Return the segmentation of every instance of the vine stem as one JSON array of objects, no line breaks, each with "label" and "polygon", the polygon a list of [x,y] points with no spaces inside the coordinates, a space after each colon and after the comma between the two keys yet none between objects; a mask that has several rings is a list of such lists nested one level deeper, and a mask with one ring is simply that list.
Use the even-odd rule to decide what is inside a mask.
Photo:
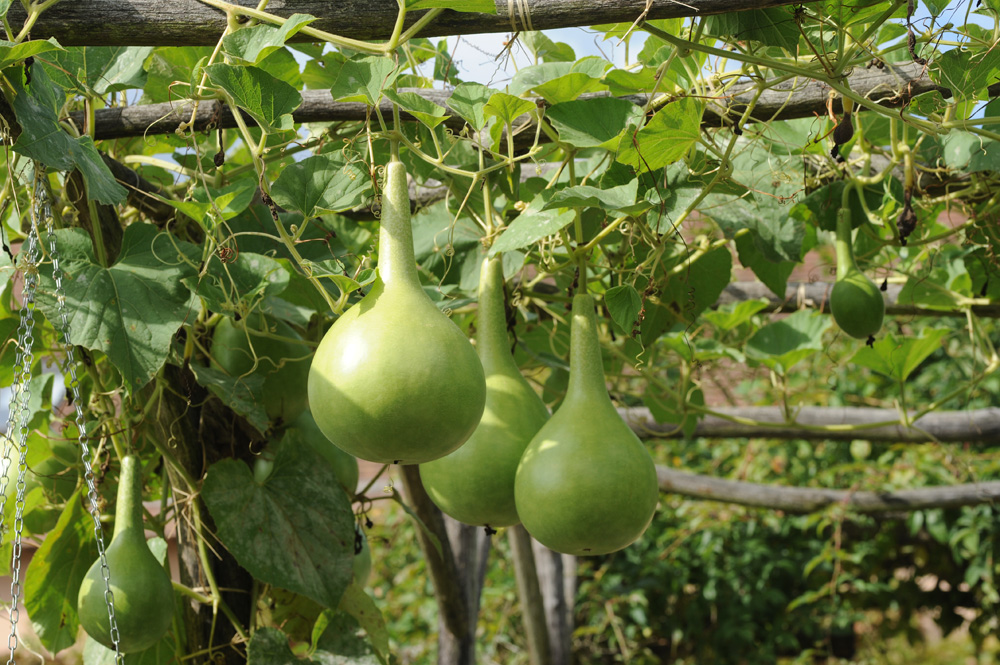
[{"label": "vine stem", "polygon": [[[287,233],[273,208],[269,205],[274,225],[280,239],[306,277],[319,292],[331,310],[338,314],[343,311],[342,306],[338,304],[315,276],[311,268],[301,255],[295,245],[294,239]],[[251,157],[258,173],[258,181],[262,192],[270,199],[270,184],[266,177],[266,167],[261,158],[266,135],[261,129],[262,135],[259,144],[253,141],[245,121],[239,112],[233,114],[245,143],[251,148]],[[227,102],[235,108],[233,101],[226,93]]]}]

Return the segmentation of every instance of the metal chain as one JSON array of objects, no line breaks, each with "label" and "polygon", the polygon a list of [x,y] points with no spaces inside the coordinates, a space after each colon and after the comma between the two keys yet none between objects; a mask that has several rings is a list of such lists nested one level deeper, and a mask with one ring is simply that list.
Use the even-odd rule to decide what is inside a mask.
[{"label": "metal chain", "polygon": [[115,662],[120,665],[124,660],[119,648],[119,631],[115,615],[114,596],[111,587],[111,575],[107,560],[104,539],[100,519],[99,497],[92,468],[92,456],[87,440],[86,420],[83,410],[76,368],[75,352],[70,337],[70,329],[63,285],[63,272],[60,266],[60,257],[57,247],[50,205],[44,184],[44,169],[36,163],[35,198],[35,219],[44,220],[49,244],[49,257],[51,261],[59,321],[58,330],[62,337],[67,368],[70,376],[68,388],[75,412],[75,416],[89,502],[88,507],[93,523],[105,589],[104,595],[109,617],[110,636],[115,654]]},{"label": "metal chain", "polygon": [[14,368],[15,381],[12,391],[6,432],[8,438],[4,446],[3,463],[3,477],[0,481],[0,515],[5,514],[8,479],[7,473],[12,462],[10,455],[14,443],[15,427],[19,452],[15,499],[15,511],[12,553],[11,600],[9,611],[10,631],[8,639],[9,656],[6,665],[13,665],[18,641],[17,630],[21,585],[20,581],[27,445],[30,410],[27,406],[31,396],[30,378],[33,361],[35,295],[38,279],[38,267],[40,251],[37,226],[33,215],[30,230],[23,253],[22,266],[24,280]]}]

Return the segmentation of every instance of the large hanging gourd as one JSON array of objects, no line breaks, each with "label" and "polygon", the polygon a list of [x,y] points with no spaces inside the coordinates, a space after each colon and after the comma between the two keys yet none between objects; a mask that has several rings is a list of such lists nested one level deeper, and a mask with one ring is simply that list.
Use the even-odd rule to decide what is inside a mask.
[{"label": "large hanging gourd", "polygon": [[514,499],[514,480],[518,464],[525,448],[548,418],[548,411],[541,399],[522,376],[510,352],[505,313],[502,259],[494,258],[484,262],[480,278],[477,347],[486,375],[486,406],[478,428],[463,446],[445,457],[420,466],[421,479],[430,497],[442,511],[463,523],[497,528],[517,524],[519,520]]},{"label": "large hanging gourd", "polygon": [[645,530],[653,517],[659,494],[655,466],[647,450],[623,420],[609,398],[606,388],[593,297],[578,294],[573,300],[571,328],[570,373],[568,390],[562,405],[534,437],[524,453],[516,473],[515,496],[517,511],[526,530],[537,540],[551,549],[572,555],[600,555],[621,549],[634,542]]},{"label": "large hanging gourd", "polygon": [[[122,460],[117,499],[113,537],[106,550],[107,565],[111,573],[110,588],[114,597],[114,607],[119,636],[119,650],[125,654],[143,651],[161,640],[171,625],[174,599],[170,577],[150,550],[145,539],[142,517],[142,481],[140,464],[136,456],[127,455]],[[101,562],[99,558],[86,573],[78,595],[78,611],[81,624],[90,637],[113,649]]]},{"label": "large hanging gourd", "polygon": [[881,329],[885,311],[884,299],[878,287],[857,267],[853,253],[850,211],[845,207],[839,211],[836,229],[835,247],[837,263],[837,271],[836,280],[830,294],[830,310],[838,326],[850,336],[858,339],[867,340]]},{"label": "large hanging gourd", "polygon": [[378,272],[379,278],[365,297],[336,321],[322,340],[313,359],[308,380],[309,405],[317,424],[331,442],[358,458],[384,463],[418,464],[442,457],[462,445],[477,427],[484,408],[486,387],[482,365],[465,334],[428,298],[419,281],[414,257],[406,169],[401,162],[394,160],[387,163],[382,205]]}]

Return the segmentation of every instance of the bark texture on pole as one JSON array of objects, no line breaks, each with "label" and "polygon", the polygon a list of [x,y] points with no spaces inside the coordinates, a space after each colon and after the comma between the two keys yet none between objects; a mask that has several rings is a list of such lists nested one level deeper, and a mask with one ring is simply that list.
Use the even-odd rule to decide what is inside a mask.
[{"label": "bark texture on pole", "polygon": [[[787,423],[782,407],[720,407],[713,410],[722,416],[707,416],[698,423],[692,437],[717,438],[758,438],[850,441],[857,439],[889,443],[924,443],[929,442],[972,443],[994,445],[1000,440],[1000,406],[968,411],[945,411],[928,413],[908,428],[899,423],[899,413],[891,409],[852,407],[805,407],[796,410],[794,422]],[[640,438],[681,438],[684,434],[673,424],[656,422],[647,408],[619,408],[623,418]],[[856,426],[871,426],[861,430]]]},{"label": "bark texture on pole", "polygon": [[550,640],[547,628],[546,610],[537,572],[531,537],[520,523],[507,529],[514,566],[523,625],[529,653],[529,661],[531,665],[553,665],[550,647]]},{"label": "bark texture on pole", "polygon": [[[174,132],[182,123],[190,122],[193,103],[185,101],[100,109],[95,112],[94,138],[98,140]],[[917,95],[937,89],[949,97],[951,92],[932,83],[924,68],[912,63],[888,66],[883,70],[858,70],[847,79],[852,90],[886,106],[896,106]],[[829,89],[824,83],[813,80],[792,79],[764,92],[754,107],[753,117],[761,121],[807,117],[826,112]],[[370,116],[368,106],[359,102],[335,102],[328,90],[303,90],[303,104],[292,114],[295,122],[363,121]],[[714,100],[706,107],[703,126],[719,126],[723,116],[733,120],[753,97],[752,81],[735,84],[734,91]],[[192,128],[200,132],[216,121],[223,128],[236,127],[236,122],[231,109],[219,102],[200,102]],[[464,124],[446,106],[450,92],[422,89],[402,89],[417,94],[445,108],[452,126]],[[536,133],[530,125],[515,136],[515,146],[520,149],[527,148]],[[648,95],[637,94],[622,98],[639,105],[648,103]],[[77,126],[83,126],[84,111],[70,113],[70,117]],[[379,109],[387,118],[392,112],[391,103],[383,99]],[[608,95],[604,92],[579,96],[584,99]],[[248,124],[254,124],[253,118],[243,115]],[[413,119],[404,112],[403,119]]]},{"label": "bark texture on pole", "polygon": [[804,514],[821,510],[833,504],[842,504],[851,511],[869,513],[894,513],[936,508],[949,508],[995,502],[1000,498],[1000,481],[880,492],[775,486],[723,479],[683,472],[658,465],[657,472],[660,490],[689,497]]},{"label": "bark texture on pole", "polygon": [[[733,282],[725,288],[715,306],[738,303],[743,301],[762,298],[768,300],[766,311],[793,312],[803,307],[815,308],[829,313],[829,295],[833,286],[833,282],[817,281],[815,282],[791,282],[787,284],[784,298],[779,298],[763,282]],[[899,317],[912,316],[945,316],[966,317],[965,311],[959,309],[949,310],[929,309],[900,296],[904,286],[900,284],[888,284],[884,296],[886,307],[886,314]],[[1000,302],[971,306],[972,312],[978,316],[989,318],[1000,318]]]},{"label": "bark texture on pole", "polygon": [[[214,46],[227,25],[225,13],[196,0],[88,0],[73,2],[61,2],[43,13],[31,31],[33,39],[55,37],[64,45],[93,45],[116,46],[138,45],[189,46],[193,45]],[[634,21],[645,13],[647,20],[723,13],[791,4],[791,0],[689,0],[683,3],[672,0],[531,0],[510,4],[505,0],[496,0],[496,15],[445,11],[419,33],[423,37],[538,30]],[[311,27],[346,37],[364,40],[384,40],[390,36],[397,16],[397,0],[275,0],[267,5],[266,12],[284,17],[297,13],[318,17]],[[7,15],[15,28],[23,23],[26,14],[19,3],[14,3]],[[231,4],[253,9],[259,4],[256,0],[234,0]],[[407,15],[407,27],[425,13],[415,10]],[[308,42],[308,37],[300,34],[295,39]],[[508,6],[518,7],[510,16]]]}]

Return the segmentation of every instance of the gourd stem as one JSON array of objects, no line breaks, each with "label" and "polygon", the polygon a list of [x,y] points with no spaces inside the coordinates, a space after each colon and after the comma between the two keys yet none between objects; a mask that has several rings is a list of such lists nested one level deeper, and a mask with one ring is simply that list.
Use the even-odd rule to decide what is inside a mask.
[{"label": "gourd stem", "polygon": [[502,260],[499,256],[484,261],[481,271],[479,290],[477,345],[478,353],[487,375],[499,372],[510,373],[518,373],[518,369],[511,356],[507,331],[503,284],[504,284]]},{"label": "gourd stem", "polygon": [[579,294],[573,297],[571,326],[570,375],[566,401],[573,399],[592,399],[596,396],[608,396],[603,369],[603,363],[595,310],[595,302],[592,296]]},{"label": "gourd stem", "polygon": [[386,176],[382,199],[378,272],[386,288],[407,283],[420,289],[414,254],[412,231],[410,220],[410,203],[405,165],[398,161],[390,161],[386,166]]},{"label": "gourd stem", "polygon": [[137,457],[133,455],[126,455],[122,459],[117,498],[113,539],[126,531],[134,531],[143,537],[142,500],[142,480],[141,467]]},{"label": "gourd stem", "polygon": [[837,280],[841,280],[850,273],[858,271],[853,254],[851,220],[849,210],[842,209],[838,214],[837,220],[835,246],[837,265],[836,270]]}]

